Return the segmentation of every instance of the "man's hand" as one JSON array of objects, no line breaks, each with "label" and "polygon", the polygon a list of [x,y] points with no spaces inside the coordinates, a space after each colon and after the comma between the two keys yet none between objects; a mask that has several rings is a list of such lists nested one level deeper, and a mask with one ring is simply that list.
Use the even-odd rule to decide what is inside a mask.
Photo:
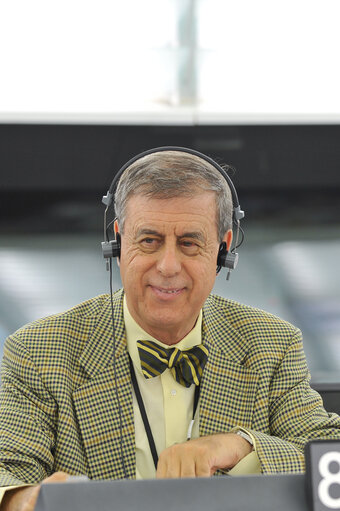
[{"label": "man's hand", "polygon": [[[0,508],[1,511],[34,511],[35,505],[40,491],[41,483],[40,485],[14,489],[7,491],[2,501]],[[64,472],[56,472],[49,477],[44,480],[42,484],[49,483],[63,482],[67,480],[70,475]]]},{"label": "man's hand", "polygon": [[156,474],[156,478],[211,477],[217,469],[226,469],[234,467],[240,460],[252,451],[252,447],[247,440],[236,434],[232,433],[222,433],[198,438],[184,443],[174,445],[166,449],[160,454]]}]

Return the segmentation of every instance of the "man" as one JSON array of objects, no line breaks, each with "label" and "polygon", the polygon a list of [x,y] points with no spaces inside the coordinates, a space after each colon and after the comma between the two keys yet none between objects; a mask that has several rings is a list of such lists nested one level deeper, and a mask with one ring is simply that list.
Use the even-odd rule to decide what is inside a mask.
[{"label": "man", "polygon": [[[115,197],[115,230],[120,241],[119,262],[123,288],[112,296],[99,296],[60,314],[34,322],[18,331],[6,341],[0,401],[0,474],[2,487],[16,486],[7,492],[1,509],[33,509],[40,486],[19,486],[66,479],[69,475],[86,474],[92,479],[211,476],[215,473],[287,472],[304,470],[303,447],[307,440],[315,438],[340,438],[340,418],[323,410],[321,397],[310,388],[300,332],[291,325],[267,313],[210,294],[216,278],[216,264],[220,249],[231,250],[233,199],[226,180],[206,159],[180,150],[161,150],[136,159],[121,175]],[[168,368],[159,372],[151,366],[151,359],[165,360],[168,355]],[[192,376],[192,385],[186,378]]]}]

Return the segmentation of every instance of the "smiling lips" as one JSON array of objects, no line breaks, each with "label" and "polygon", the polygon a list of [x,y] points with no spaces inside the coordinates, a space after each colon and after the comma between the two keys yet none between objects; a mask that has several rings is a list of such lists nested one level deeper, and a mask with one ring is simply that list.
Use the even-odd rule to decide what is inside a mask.
[{"label": "smiling lips", "polygon": [[167,288],[157,287],[152,285],[150,286],[153,292],[157,297],[168,300],[176,297],[181,294],[184,290],[186,288]]}]

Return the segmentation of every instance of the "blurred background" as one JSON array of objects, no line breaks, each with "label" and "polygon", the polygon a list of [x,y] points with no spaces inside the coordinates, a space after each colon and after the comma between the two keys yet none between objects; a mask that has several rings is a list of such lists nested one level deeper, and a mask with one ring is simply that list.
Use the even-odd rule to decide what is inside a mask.
[{"label": "blurred background", "polygon": [[[216,280],[216,293],[273,312],[303,329],[305,349],[314,384],[335,387],[340,383],[340,114],[339,28],[340,6],[338,0],[256,0],[57,0],[0,0],[0,352],[6,336],[26,322],[61,311],[95,295],[109,292],[109,279],[101,253],[104,206],[100,203],[115,173],[130,158],[143,150],[163,145],[179,145],[193,148],[237,169],[231,174],[246,214],[243,224],[245,236],[238,267],[227,283],[223,271]],[[114,287],[120,287],[119,272],[115,268]]]}]

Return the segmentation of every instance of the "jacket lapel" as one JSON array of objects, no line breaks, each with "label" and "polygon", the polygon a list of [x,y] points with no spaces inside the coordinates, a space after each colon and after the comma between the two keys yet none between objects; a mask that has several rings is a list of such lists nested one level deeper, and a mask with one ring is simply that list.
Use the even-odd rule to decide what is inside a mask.
[{"label": "jacket lapel", "polygon": [[235,425],[247,428],[251,427],[258,382],[258,374],[247,367],[247,358],[248,344],[226,319],[225,315],[220,310],[213,307],[209,297],[203,310],[203,317],[202,330],[203,342],[209,348],[209,357],[201,381],[200,408],[200,435],[205,435],[230,431]]},{"label": "jacket lapel", "polygon": [[[87,374],[89,380],[73,393],[73,401],[86,454],[89,476],[93,479],[111,479],[124,478],[124,464],[128,478],[135,478],[135,443],[132,392],[129,369],[129,361],[126,346],[125,331],[122,305],[123,293],[119,292],[114,295],[114,334],[112,326],[111,304],[109,298],[80,358],[80,362]],[[120,409],[122,430],[120,426],[119,411]],[[121,441],[123,452],[123,461],[121,454]],[[114,356],[116,361],[116,368],[114,364]],[[115,337],[115,349],[113,342]]]}]

